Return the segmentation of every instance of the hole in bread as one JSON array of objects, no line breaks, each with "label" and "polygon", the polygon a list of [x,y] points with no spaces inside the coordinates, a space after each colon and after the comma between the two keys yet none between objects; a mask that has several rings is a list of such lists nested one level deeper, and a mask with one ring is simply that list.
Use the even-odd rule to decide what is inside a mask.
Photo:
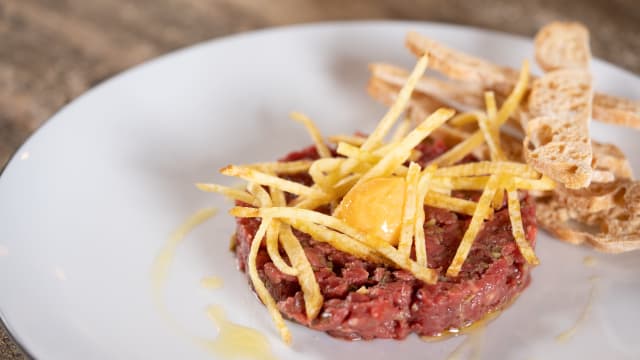
[{"label": "hole in bread", "polygon": [[576,174],[578,170],[578,169],[577,165],[573,165],[569,166],[567,170],[569,173]]},{"label": "hole in bread", "polygon": [[560,153],[564,153],[564,152],[566,148],[564,144],[560,144],[558,147],[558,152]]},{"label": "hole in bread", "polygon": [[583,232],[592,234],[596,234],[602,231],[607,233],[606,227],[606,223],[602,224],[598,226],[594,224],[586,224],[581,222],[574,219],[568,219],[565,225],[573,231],[579,232]]},{"label": "hole in bread", "polygon": [[546,125],[542,125],[538,131],[537,135],[538,143],[539,141],[539,146],[543,146],[547,144],[552,141],[553,137],[553,132],[550,126]]},{"label": "hole in bread", "polygon": [[630,219],[630,215],[626,213],[623,213],[616,216],[616,220],[621,221],[628,221]]},{"label": "hole in bread", "polygon": [[550,160],[555,161],[557,160],[557,157],[554,155],[553,154],[550,158]]},{"label": "hole in bread", "polygon": [[625,199],[624,199],[626,192],[626,188],[621,188],[614,194],[613,199],[614,203],[619,206],[624,206],[625,202]]}]

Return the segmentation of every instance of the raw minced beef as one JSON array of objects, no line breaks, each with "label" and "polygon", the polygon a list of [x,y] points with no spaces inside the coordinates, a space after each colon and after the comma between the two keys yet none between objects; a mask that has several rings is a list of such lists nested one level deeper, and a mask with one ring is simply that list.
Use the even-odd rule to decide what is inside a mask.
[{"label": "raw minced beef", "polygon": [[[433,285],[425,284],[408,272],[383,265],[368,262],[337,250],[327,244],[315,241],[305,234],[295,231],[311,264],[325,301],[317,318],[310,321],[306,317],[303,297],[296,278],[282,273],[272,263],[264,247],[259,251],[256,268],[284,316],[311,328],[326,332],[333,336],[352,340],[382,338],[402,339],[413,332],[423,336],[437,336],[453,328],[461,328],[481,319],[488,313],[504,308],[526,288],[530,280],[530,268],[519,252],[512,235],[510,221],[506,207],[496,211],[493,217],[485,223],[474,243],[458,277],[448,278],[445,274],[471,218],[442,209],[425,206],[425,235],[429,267],[439,271],[439,281]],[[260,219],[238,218],[235,250],[241,271],[245,269],[251,242],[260,223]],[[534,246],[536,236],[535,205],[533,198],[523,193],[521,203],[522,218],[527,239]],[[424,142],[418,148],[423,154],[419,162],[423,165],[446,150],[444,144],[437,142]],[[288,154],[282,161],[318,158],[314,147]],[[306,174],[290,176],[290,179],[308,184],[310,180]],[[478,193],[457,192],[453,195],[477,199]]]}]

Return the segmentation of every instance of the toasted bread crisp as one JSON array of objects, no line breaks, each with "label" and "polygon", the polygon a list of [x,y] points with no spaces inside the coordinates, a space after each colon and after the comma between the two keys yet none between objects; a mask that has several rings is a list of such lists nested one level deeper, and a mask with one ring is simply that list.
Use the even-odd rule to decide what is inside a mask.
[{"label": "toasted bread crisp", "polygon": [[[502,96],[507,96],[518,80],[518,72],[513,69],[496,65],[481,59],[447,47],[436,41],[415,32],[409,32],[405,40],[406,47],[415,55],[420,56],[428,50],[433,58],[429,67],[455,80],[473,83],[482,87],[487,91],[493,91]],[[607,123],[621,125],[640,129],[640,103],[617,97],[595,92],[593,99],[593,119]],[[575,59],[573,63],[579,63]]]},{"label": "toasted bread crisp", "polygon": [[[536,58],[541,66],[550,71],[533,82],[528,104],[529,119],[526,123],[524,145],[526,161],[544,174],[572,189],[584,188],[589,185],[593,177],[591,140],[589,130],[593,94],[590,70],[590,56],[588,31],[583,26],[572,23],[551,23],[540,30],[536,38]],[[604,175],[599,173],[598,180],[606,180]]]},{"label": "toasted bread crisp", "polygon": [[526,124],[524,144],[525,159],[539,171],[570,188],[584,188],[590,184],[592,177],[592,170],[591,166],[592,154],[589,126],[591,110],[591,76],[586,70],[576,69],[556,70],[536,80],[533,85],[529,98],[529,113],[531,117]]},{"label": "toasted bread crisp", "polygon": [[537,220],[541,226],[555,236],[565,241],[575,244],[588,243],[601,252],[616,253],[640,249],[640,182],[626,179],[622,179],[612,183],[599,185],[593,184],[589,189],[557,191],[557,195],[537,199]]},{"label": "toasted bread crisp", "polygon": [[[472,84],[444,80],[433,77],[424,76],[416,85],[415,91],[436,99],[449,106],[457,108],[470,108],[475,109],[484,107],[483,92],[482,87]],[[409,75],[408,71],[402,68],[392,65],[383,63],[374,63],[369,66],[373,78],[379,79],[389,84],[395,85],[399,87],[405,83]]]},{"label": "toasted bread crisp", "polygon": [[554,22],[547,25],[540,30],[536,36],[535,40],[536,60],[540,66],[544,71],[548,72],[560,69],[583,69],[588,68],[591,56],[589,46],[589,32],[582,24],[574,22]]},{"label": "toasted bread crisp", "polygon": [[625,155],[616,145],[612,144],[600,143],[596,141],[592,141],[592,145],[593,157],[592,166],[594,170],[608,172],[618,179],[633,179],[633,173],[630,165]]},{"label": "toasted bread crisp", "polygon": [[608,123],[640,129],[640,102],[620,98],[604,94],[597,94],[594,96],[593,111],[593,118]]},{"label": "toasted bread crisp", "polygon": [[[375,77],[372,77],[369,81],[367,87],[367,91],[371,97],[384,104],[389,106],[396,101],[401,85],[390,84],[385,81]],[[425,117],[440,108],[448,105],[438,99],[428,95],[415,92],[414,91],[409,102],[409,109],[416,107],[419,107],[425,109]]]},{"label": "toasted bread crisp", "polygon": [[[414,124],[418,124],[428,116],[439,108],[452,105],[452,101],[442,101],[426,93],[415,91],[412,95],[408,105],[408,117]],[[370,96],[384,105],[390,106],[396,99],[400,90],[400,86],[377,77],[374,72],[368,83],[367,90]],[[431,134],[433,138],[443,140],[447,146],[452,147],[470,136],[470,134],[462,130],[453,127],[447,124],[443,124]],[[480,158],[485,158],[486,146],[474,150],[473,154]]]},{"label": "toasted bread crisp", "polygon": [[463,82],[474,83],[481,86],[487,90],[493,90],[505,96],[509,94],[517,82],[518,76],[518,71],[507,67],[502,67],[481,59],[447,47],[443,44],[414,32],[409,32],[405,40],[405,44],[409,50],[417,56],[426,52],[430,52],[431,58],[430,69],[438,71],[451,78]]},{"label": "toasted bread crisp", "polygon": [[[640,185],[638,181],[633,181],[631,168],[625,156],[617,146],[593,141],[593,168],[599,171],[606,172],[614,175],[616,181],[604,183],[592,182],[588,188],[576,190],[559,187],[549,193],[532,192],[537,197],[537,219],[540,226],[561,240],[574,244],[588,243],[597,250],[605,252],[622,252],[640,249]],[[503,134],[503,142],[511,160],[521,160],[522,156],[517,139]]]}]

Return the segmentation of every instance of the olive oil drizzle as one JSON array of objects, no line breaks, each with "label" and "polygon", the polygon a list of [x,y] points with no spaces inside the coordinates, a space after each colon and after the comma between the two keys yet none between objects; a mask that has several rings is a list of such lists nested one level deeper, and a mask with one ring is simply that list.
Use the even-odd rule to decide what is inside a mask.
[{"label": "olive oil drizzle", "polygon": [[228,320],[223,308],[219,305],[212,305],[207,308],[207,315],[211,321],[215,324],[219,331],[218,335],[214,340],[206,339],[196,339],[200,346],[207,350],[212,354],[228,359],[243,359],[272,360],[276,360],[271,351],[271,347],[265,336],[256,330],[251,328],[236,324]]},{"label": "olive oil drizzle", "polygon": [[201,287],[205,289],[209,289],[213,290],[221,288],[223,286],[223,282],[222,278],[215,276],[208,276],[210,277],[205,277],[201,279],[200,283]]},{"label": "olive oil drizzle", "polygon": [[572,326],[555,337],[556,343],[567,343],[577,332],[581,325],[585,323],[590,315],[593,304],[597,291],[597,284],[598,278],[593,276],[590,280],[592,285],[587,302],[580,316]]},{"label": "olive oil drizzle", "polygon": [[[199,210],[174,232],[155,258],[151,268],[151,292],[155,308],[166,323],[170,325],[176,333],[189,339],[216,358],[239,359],[274,360],[270,344],[264,335],[254,329],[233,323],[227,317],[221,305],[210,305],[205,312],[218,329],[218,335],[213,339],[194,336],[181,325],[168,310],[164,297],[166,283],[175,255],[176,251],[190,231],[215,215],[217,211],[212,208]],[[222,279],[214,276],[202,278],[200,285],[208,289],[219,289],[223,284]]]}]

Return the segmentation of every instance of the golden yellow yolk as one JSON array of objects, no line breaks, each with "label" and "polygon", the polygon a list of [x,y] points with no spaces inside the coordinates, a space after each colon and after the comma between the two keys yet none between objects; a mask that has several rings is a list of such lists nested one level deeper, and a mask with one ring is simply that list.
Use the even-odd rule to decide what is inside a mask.
[{"label": "golden yellow yolk", "polygon": [[397,245],[402,220],[405,192],[405,178],[393,177],[375,178],[364,182],[356,186],[349,191],[332,214],[354,228],[383,239],[393,245]]}]

